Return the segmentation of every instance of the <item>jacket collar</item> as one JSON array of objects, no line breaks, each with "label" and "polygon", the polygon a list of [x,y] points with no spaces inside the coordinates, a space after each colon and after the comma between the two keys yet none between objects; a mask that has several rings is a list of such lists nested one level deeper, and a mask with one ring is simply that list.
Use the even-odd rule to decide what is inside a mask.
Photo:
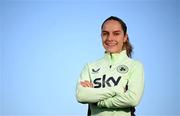
[{"label": "jacket collar", "polygon": [[105,54],[104,58],[109,62],[111,63],[109,64],[115,64],[123,61],[127,59],[128,57],[126,53],[126,50],[123,50],[119,53],[111,53],[105,52]]}]

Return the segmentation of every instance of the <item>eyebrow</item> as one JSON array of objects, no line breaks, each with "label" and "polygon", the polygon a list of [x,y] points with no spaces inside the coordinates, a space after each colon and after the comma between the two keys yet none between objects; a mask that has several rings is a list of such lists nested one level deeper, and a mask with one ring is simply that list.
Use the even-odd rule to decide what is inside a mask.
[{"label": "eyebrow", "polygon": [[120,30],[114,30],[116,31],[112,31],[115,32],[123,32]]},{"label": "eyebrow", "polygon": [[[112,31],[115,32],[123,32],[120,30],[114,30],[116,31]],[[105,30],[104,30],[101,32],[110,32]]]}]

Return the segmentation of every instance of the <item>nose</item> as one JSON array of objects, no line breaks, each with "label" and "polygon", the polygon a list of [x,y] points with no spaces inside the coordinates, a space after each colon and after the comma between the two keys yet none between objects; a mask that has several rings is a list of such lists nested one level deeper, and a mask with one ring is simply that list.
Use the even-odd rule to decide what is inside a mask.
[{"label": "nose", "polygon": [[111,41],[112,39],[113,41],[113,35],[111,34],[109,34],[107,38],[107,40]]}]

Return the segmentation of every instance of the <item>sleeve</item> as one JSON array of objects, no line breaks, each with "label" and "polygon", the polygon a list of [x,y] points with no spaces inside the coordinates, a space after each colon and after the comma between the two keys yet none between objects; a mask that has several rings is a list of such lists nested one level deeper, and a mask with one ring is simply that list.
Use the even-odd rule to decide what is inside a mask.
[{"label": "sleeve", "polygon": [[134,107],[138,105],[143,94],[144,88],[144,71],[142,63],[136,62],[132,69],[132,72],[128,81],[127,87],[128,85],[128,89],[125,93],[124,88],[125,87],[120,86],[113,90],[116,91],[116,95],[114,97],[103,100],[98,102],[97,105],[99,107],[116,108],[121,108]]},{"label": "sleeve", "polygon": [[87,80],[91,82],[91,80],[89,72],[88,64],[87,64],[82,71],[80,75],[80,77],[77,83],[76,88],[76,98],[78,102],[83,103],[97,103],[98,101],[112,97],[116,94],[114,93],[116,92],[112,91],[112,88],[95,88],[85,87],[81,86],[80,82],[83,81]]}]

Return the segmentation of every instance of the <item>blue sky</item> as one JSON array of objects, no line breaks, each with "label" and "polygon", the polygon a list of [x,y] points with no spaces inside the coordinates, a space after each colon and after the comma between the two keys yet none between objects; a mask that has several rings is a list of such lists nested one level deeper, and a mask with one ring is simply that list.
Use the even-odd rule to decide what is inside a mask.
[{"label": "blue sky", "polygon": [[60,115],[65,116],[73,115],[84,116],[88,106],[77,103],[75,96],[75,90],[76,82],[83,67],[88,62],[93,61],[103,56],[104,50],[101,43],[100,31],[100,27],[103,21],[108,17],[112,15],[120,17],[126,22],[131,43],[133,44],[134,50],[133,58],[139,60],[144,64],[145,72],[145,90],[143,98],[140,104],[137,108],[137,114],[140,116],[153,115],[180,115],[180,69],[180,54],[179,50],[180,42],[180,37],[179,33],[180,27],[180,3],[176,0],[137,0],[133,1],[117,0],[112,1],[108,0],[88,1],[84,2],[80,0],[76,1],[54,0],[26,0],[1,0],[0,5],[0,22],[1,26],[0,35],[0,60],[1,64],[0,71],[1,75],[0,98],[0,114],[4,116],[9,115]]}]

